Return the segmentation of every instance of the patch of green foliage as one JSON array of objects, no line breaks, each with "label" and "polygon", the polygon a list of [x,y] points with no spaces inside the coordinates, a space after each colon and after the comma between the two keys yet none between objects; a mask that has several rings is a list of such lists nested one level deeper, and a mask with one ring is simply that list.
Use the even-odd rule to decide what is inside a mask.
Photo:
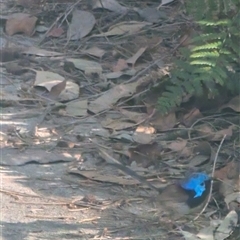
[{"label": "patch of green foliage", "polygon": [[194,46],[191,50],[184,48],[182,50],[182,58],[176,61],[175,66],[172,72],[165,90],[158,100],[158,104],[159,110],[163,113],[167,113],[173,108],[180,105],[184,97],[189,94],[196,96],[204,94],[210,98],[217,96],[219,87],[222,87],[233,94],[240,93],[240,88],[239,78],[240,72],[240,0],[210,0],[194,1],[190,0],[186,7],[187,11],[192,14],[194,19],[201,29],[202,34],[193,38],[192,42]]}]

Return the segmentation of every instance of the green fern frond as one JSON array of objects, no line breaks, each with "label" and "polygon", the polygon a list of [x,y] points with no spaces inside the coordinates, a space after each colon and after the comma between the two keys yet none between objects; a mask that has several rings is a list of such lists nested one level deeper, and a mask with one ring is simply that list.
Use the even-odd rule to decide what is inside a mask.
[{"label": "green fern frond", "polygon": [[[175,68],[171,73],[171,77],[169,80],[169,85],[166,86],[166,90],[158,100],[159,109],[164,113],[175,107],[180,105],[183,98],[186,94],[202,95],[204,92],[208,91],[210,97],[212,97],[218,93],[217,89],[218,86],[222,86],[233,93],[240,92],[239,80],[240,68],[240,50],[239,46],[240,40],[240,0],[205,0],[201,1],[189,1],[187,5],[204,34],[194,37],[192,42],[195,46],[190,50],[185,48],[181,49],[182,58],[175,62]],[[230,19],[228,14],[232,14]]]},{"label": "green fern frond", "polygon": [[227,26],[229,25],[231,21],[227,19],[223,19],[225,20],[215,21],[203,20],[196,22],[200,25],[205,26],[220,26],[222,27]]},{"label": "green fern frond", "polygon": [[208,66],[215,67],[216,63],[215,61],[206,60],[202,59],[203,60],[198,60],[192,61],[191,60],[190,65],[199,65],[197,66],[202,65]]},{"label": "green fern frond", "polygon": [[199,43],[200,41],[205,42],[213,41],[214,40],[218,40],[225,39],[227,35],[227,33],[223,32],[219,32],[221,33],[211,33],[201,34],[200,36],[196,36],[194,37],[194,41]]},{"label": "green fern frond", "polygon": [[222,46],[222,42],[221,41],[217,41],[212,43],[211,43],[195,47],[191,50],[194,52],[194,51],[205,50],[218,49]]},{"label": "green fern frond", "polygon": [[201,51],[197,52],[197,51],[191,54],[190,59],[203,58],[215,58],[219,57],[219,53],[215,50],[211,51]]}]

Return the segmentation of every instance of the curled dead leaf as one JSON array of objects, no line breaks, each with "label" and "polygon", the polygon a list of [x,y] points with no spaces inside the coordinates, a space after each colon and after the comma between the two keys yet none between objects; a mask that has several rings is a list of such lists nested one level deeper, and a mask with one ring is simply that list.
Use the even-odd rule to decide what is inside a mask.
[{"label": "curled dead leaf", "polygon": [[56,99],[65,88],[66,86],[66,81],[67,83],[66,78],[65,80],[59,83],[52,87],[50,92],[49,93],[49,97],[52,99]]},{"label": "curled dead leaf", "polygon": [[[239,175],[240,171],[240,167],[238,162],[236,161],[232,161],[222,168],[215,171],[214,176],[216,178],[220,180],[219,185],[219,190],[220,194],[224,196],[226,204],[227,204],[228,208],[229,208],[231,202],[236,200],[237,199],[233,199],[233,195],[240,191],[239,187],[240,181]],[[238,197],[240,197],[239,193],[238,193]],[[233,209],[233,207],[230,208]]]},{"label": "curled dead leaf", "polygon": [[187,144],[187,140],[181,139],[177,139],[179,140],[173,141],[169,144],[168,143],[167,148],[173,150],[171,151],[175,151],[177,152],[181,151],[185,148]]},{"label": "curled dead leaf", "polygon": [[188,158],[190,155],[191,157],[192,152],[192,148],[188,146],[187,145],[187,140],[181,139],[177,139],[179,140],[173,141],[169,144],[168,143],[167,148],[175,152],[178,152],[179,156],[179,157]]},{"label": "curled dead leaf", "polygon": [[203,116],[201,112],[200,113],[199,109],[195,108],[193,109],[188,113],[184,115],[183,119],[183,123],[186,127],[190,127],[196,120],[202,118]]},{"label": "curled dead leaf", "polygon": [[47,36],[56,37],[60,37],[64,32],[63,28],[59,27],[56,27],[56,26],[51,29],[51,30],[47,35]]},{"label": "curled dead leaf", "polygon": [[7,20],[5,29],[7,34],[11,36],[17,33],[23,33],[29,36],[32,36],[34,33],[35,26],[38,19],[38,18],[34,16],[30,16],[29,14],[19,13],[15,14],[14,14]]},{"label": "curled dead leaf", "polygon": [[240,95],[237,96],[232,99],[226,104],[221,107],[221,109],[227,108],[231,108],[233,110],[237,112],[240,112]]},{"label": "curled dead leaf", "polygon": [[147,49],[145,46],[144,48],[140,48],[137,52],[138,53],[136,53],[126,61],[128,64],[135,65],[136,62],[145,51]]},{"label": "curled dead leaf", "polygon": [[176,115],[174,112],[172,112],[166,115],[162,115],[161,113],[156,111],[151,120],[151,124],[158,130],[161,131],[165,131],[173,128],[177,122]]},{"label": "curled dead leaf", "polygon": [[227,128],[228,129],[224,129],[217,131],[213,132],[215,131],[209,126],[207,125],[202,125],[198,127],[198,134],[203,137],[204,137],[210,141],[221,141],[224,136],[226,135],[226,139],[230,139],[233,133],[234,126],[232,125]]},{"label": "curled dead leaf", "polygon": [[225,129],[215,132],[215,134],[211,140],[212,141],[221,141],[224,136],[226,135],[226,140],[231,138],[231,137],[233,133],[234,126],[232,126],[234,125],[230,126],[226,129]]},{"label": "curled dead leaf", "polygon": [[232,233],[234,229],[237,225],[238,219],[238,213],[237,215],[236,211],[230,211],[224,219],[217,229],[215,233],[215,239],[219,240],[223,240],[229,237]]}]

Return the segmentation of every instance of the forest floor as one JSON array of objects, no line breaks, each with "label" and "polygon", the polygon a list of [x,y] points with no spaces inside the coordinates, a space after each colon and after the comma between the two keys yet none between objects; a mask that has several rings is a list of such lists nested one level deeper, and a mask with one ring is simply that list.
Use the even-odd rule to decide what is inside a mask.
[{"label": "forest floor", "polygon": [[[192,22],[185,14],[184,7],[180,1],[162,1],[163,5],[159,7],[160,1],[134,1],[98,0],[94,1],[82,0],[63,1],[15,0],[10,2],[6,0],[0,3],[1,15],[1,54],[1,129],[0,134],[1,146],[0,175],[1,235],[3,240],[68,239],[153,239],[157,240],[194,239],[224,239],[233,233],[233,239],[237,239],[237,233],[233,230],[237,225],[235,208],[228,209],[225,203],[238,202],[239,208],[239,192],[235,195],[239,180],[239,123],[240,101],[239,96],[220,103],[213,100],[211,106],[206,100],[188,101],[186,106],[172,111],[164,116],[157,109],[157,100],[162,91],[157,88],[169,74],[175,58],[179,56],[178,48],[188,46],[192,31],[188,30]],[[118,162],[125,165],[158,187],[163,187],[193,170],[203,171],[227,183],[227,189],[222,190],[221,197],[213,191],[214,201],[209,201],[204,212],[193,222],[186,218],[176,223],[162,222],[159,215],[160,210],[148,205],[145,199],[158,194],[142,183],[109,164]],[[222,139],[224,140],[216,162],[216,153]],[[221,225],[221,236],[215,237],[216,229]]]}]

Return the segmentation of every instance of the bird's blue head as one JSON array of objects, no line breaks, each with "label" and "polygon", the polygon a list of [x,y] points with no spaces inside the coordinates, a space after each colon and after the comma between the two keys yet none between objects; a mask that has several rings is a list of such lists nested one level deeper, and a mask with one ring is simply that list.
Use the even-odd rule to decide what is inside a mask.
[{"label": "bird's blue head", "polygon": [[184,189],[187,190],[191,190],[195,192],[194,198],[197,198],[202,196],[206,189],[205,182],[210,180],[209,176],[207,174],[203,173],[193,173],[185,179],[180,182],[180,186]]}]

